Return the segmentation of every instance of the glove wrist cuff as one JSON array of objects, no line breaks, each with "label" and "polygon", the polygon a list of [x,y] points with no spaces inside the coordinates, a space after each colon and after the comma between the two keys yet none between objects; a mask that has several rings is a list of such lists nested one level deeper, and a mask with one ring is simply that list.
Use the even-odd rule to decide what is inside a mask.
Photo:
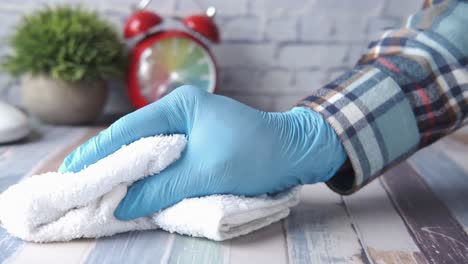
[{"label": "glove wrist cuff", "polygon": [[309,149],[308,153],[301,158],[306,159],[302,162],[306,163],[304,179],[305,183],[327,182],[333,177],[346,161],[347,155],[341,142],[336,132],[321,114],[309,108],[303,107],[294,107],[287,113],[292,116],[299,129],[305,138],[303,143]]}]

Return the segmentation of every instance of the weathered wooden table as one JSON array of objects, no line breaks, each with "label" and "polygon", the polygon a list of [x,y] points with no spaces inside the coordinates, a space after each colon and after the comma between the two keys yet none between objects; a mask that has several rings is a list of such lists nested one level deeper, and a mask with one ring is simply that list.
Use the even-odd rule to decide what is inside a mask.
[{"label": "weathered wooden table", "polygon": [[[183,263],[384,263],[468,263],[468,141],[462,138],[449,137],[419,153],[354,195],[343,197],[332,192],[323,185],[304,186],[302,201],[292,212],[288,219],[246,236],[221,243],[195,238],[181,236],[160,231],[132,232],[98,240],[80,240],[67,243],[43,244],[26,243],[12,237],[0,228],[0,262],[13,263]],[[27,175],[56,169],[68,152],[86,139],[98,132],[98,128],[41,127],[36,135],[22,143],[0,146],[0,192]]]}]

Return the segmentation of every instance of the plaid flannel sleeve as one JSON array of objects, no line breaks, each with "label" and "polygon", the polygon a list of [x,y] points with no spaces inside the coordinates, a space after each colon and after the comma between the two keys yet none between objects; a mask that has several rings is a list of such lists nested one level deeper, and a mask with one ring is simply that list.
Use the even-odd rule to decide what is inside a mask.
[{"label": "plaid flannel sleeve", "polygon": [[449,0],[447,1],[426,1],[421,11],[408,19],[404,28],[385,32],[379,40],[371,43],[367,52],[362,57],[355,68],[301,101],[298,105],[310,108],[322,114],[339,136],[348,156],[348,160],[345,165],[326,185],[343,195],[353,193],[386,170],[415,152],[467,123],[468,99],[468,2]]}]

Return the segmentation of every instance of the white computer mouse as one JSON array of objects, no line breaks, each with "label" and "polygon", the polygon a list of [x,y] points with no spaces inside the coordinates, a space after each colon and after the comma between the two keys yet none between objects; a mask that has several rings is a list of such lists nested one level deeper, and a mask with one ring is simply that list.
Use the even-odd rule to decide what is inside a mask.
[{"label": "white computer mouse", "polygon": [[28,119],[26,115],[21,112],[21,111],[10,105],[0,101],[0,144],[15,141],[23,138],[30,134],[30,127]]}]

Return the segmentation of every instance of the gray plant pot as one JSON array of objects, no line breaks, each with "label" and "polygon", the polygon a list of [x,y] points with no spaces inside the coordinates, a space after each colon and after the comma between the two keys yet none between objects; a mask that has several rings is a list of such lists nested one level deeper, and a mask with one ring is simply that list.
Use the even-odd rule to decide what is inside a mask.
[{"label": "gray plant pot", "polygon": [[21,91],[22,101],[27,110],[33,115],[48,123],[66,125],[75,125],[91,123],[97,119],[101,113],[107,99],[108,89],[105,81],[87,81],[69,82],[52,79],[46,76],[25,76],[22,78]]}]

